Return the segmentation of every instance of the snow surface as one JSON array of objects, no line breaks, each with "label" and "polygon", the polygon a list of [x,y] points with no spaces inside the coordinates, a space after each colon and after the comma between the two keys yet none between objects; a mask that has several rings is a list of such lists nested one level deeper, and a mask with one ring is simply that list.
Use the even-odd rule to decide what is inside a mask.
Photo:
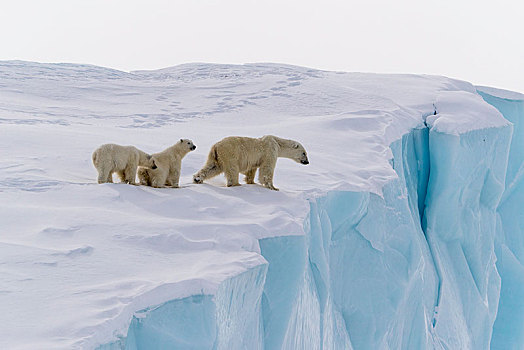
[{"label": "snow surface", "polygon": [[522,101],[524,100],[524,94],[517,92],[500,89],[492,87],[482,86],[476,86],[477,90],[483,93],[491,95],[491,96],[507,100]]},{"label": "snow surface", "polygon": [[[21,349],[165,348],[173,344],[194,344],[194,348],[241,348],[253,340],[257,348],[298,348],[306,344],[316,348],[464,348],[488,348],[500,290],[493,249],[497,205],[503,192],[512,126],[497,110],[484,101],[471,84],[443,77],[329,72],[276,64],[218,65],[188,64],[160,70],[127,73],[94,66],[0,61],[0,194],[0,265],[0,348]],[[304,166],[283,158],[278,161],[274,182],[281,192],[270,191],[256,184],[227,189],[221,176],[201,185],[191,184],[191,177],[205,161],[210,146],[227,135],[260,136],[267,134],[299,140],[308,151],[310,165]],[[149,153],[158,152],[182,138],[191,138],[198,147],[183,160],[181,189],[158,189],[120,184],[96,184],[96,172],[91,162],[91,152],[102,143],[132,144]],[[442,188],[456,179],[455,168],[462,165],[462,182]],[[457,226],[459,208],[472,220]],[[169,325],[176,336],[158,330],[161,325]],[[457,241],[466,262],[457,261]],[[475,291],[479,295],[470,304],[467,298]],[[442,226],[437,217],[448,214]],[[432,201],[425,210],[426,194]],[[472,276],[462,285],[464,274]]]},{"label": "snow surface", "polygon": [[[509,124],[504,117],[497,113],[495,107],[488,104],[482,103],[483,100],[481,96],[464,91],[462,92],[452,91],[450,92],[441,92],[439,95],[435,104],[438,106],[438,113],[427,117],[426,121],[433,131],[457,135],[476,130],[484,129],[492,127],[502,127]],[[477,106],[475,109],[470,106]]]}]

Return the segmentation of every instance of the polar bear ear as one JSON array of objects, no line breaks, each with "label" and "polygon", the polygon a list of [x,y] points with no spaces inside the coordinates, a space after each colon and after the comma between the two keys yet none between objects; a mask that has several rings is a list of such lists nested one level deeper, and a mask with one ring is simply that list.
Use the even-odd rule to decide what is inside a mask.
[{"label": "polar bear ear", "polygon": [[180,142],[183,143],[184,142],[183,139],[180,139]]},{"label": "polar bear ear", "polygon": [[296,143],[294,143],[292,147],[295,149],[298,149],[299,147],[300,146]]}]

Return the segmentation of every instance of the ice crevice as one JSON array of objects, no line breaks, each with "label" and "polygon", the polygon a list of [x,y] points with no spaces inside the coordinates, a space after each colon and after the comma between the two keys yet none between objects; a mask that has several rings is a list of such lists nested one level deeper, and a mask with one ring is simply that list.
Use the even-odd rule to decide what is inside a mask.
[{"label": "ice crevice", "polygon": [[[513,128],[511,124],[457,133],[449,133],[434,127],[439,115],[438,102],[419,128],[414,129],[390,145],[393,156],[391,163],[398,177],[384,186],[381,194],[367,192],[335,191],[309,199],[310,210],[304,225],[305,236],[284,236],[259,239],[260,253],[268,262],[225,281],[214,296],[202,295],[173,301],[144,312],[146,316],[133,318],[126,338],[99,349],[163,349],[167,348],[212,349],[470,349],[509,348],[507,338],[523,343],[523,335],[499,319],[504,316],[524,326],[524,312],[515,317],[510,308],[524,309],[524,302],[510,298],[509,291],[524,279],[524,240],[510,235],[513,227],[507,216],[518,216],[522,226],[522,214],[515,211],[517,200],[522,204],[522,141],[512,139]],[[487,93],[483,97],[501,110]],[[522,122],[511,120],[520,130]]]},{"label": "ice crevice", "polygon": [[[430,247],[427,243],[423,226],[426,191],[429,178],[429,128],[418,128],[391,145],[393,166],[398,175],[398,179],[386,185],[382,195],[362,192],[329,192],[325,197],[310,199],[310,213],[305,225],[305,242],[301,242],[300,260],[304,261],[298,272],[304,276],[299,282],[313,282],[294,286],[293,298],[284,298],[263,308],[263,317],[267,325],[264,336],[266,348],[293,349],[299,344],[288,344],[285,339],[304,339],[305,333],[310,336],[308,348],[344,349],[353,348],[438,348],[440,343],[434,328],[434,315],[438,299],[439,278]],[[278,279],[284,279],[289,272],[281,270],[278,266],[287,264],[291,255],[272,254],[284,248],[281,237],[261,240],[261,253],[269,262],[268,277],[264,293],[271,300],[275,289],[291,291],[289,287],[280,288],[274,284],[272,274],[283,274]],[[308,315],[315,322],[297,327],[294,319],[303,319]],[[276,318],[286,327],[278,327],[278,331],[273,330],[271,316]],[[307,305],[303,299],[316,300]]]}]

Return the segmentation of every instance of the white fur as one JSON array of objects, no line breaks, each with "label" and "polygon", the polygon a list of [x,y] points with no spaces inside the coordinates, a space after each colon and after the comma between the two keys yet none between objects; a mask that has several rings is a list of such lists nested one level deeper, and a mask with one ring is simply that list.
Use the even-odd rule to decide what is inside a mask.
[{"label": "white fur", "polygon": [[152,154],[152,158],[158,168],[154,169],[146,167],[139,167],[138,174],[140,184],[155,187],[179,187],[179,183],[181,167],[181,162],[185,155],[196,148],[191,140],[185,139],[181,139],[179,142],[159,153]]},{"label": "white fur", "polygon": [[149,155],[133,146],[124,146],[113,144],[104,144],[95,150],[92,156],[93,163],[98,172],[98,183],[112,183],[112,174],[116,172],[122,182],[123,182],[135,185],[136,174],[138,166],[153,166],[153,161]]},{"label": "white fur", "polygon": [[277,159],[279,157],[289,158],[303,164],[309,163],[305,149],[301,144],[293,140],[285,139],[270,135],[267,135],[260,138],[238,137],[239,136],[227,137],[213,145],[209,153],[207,161],[203,168],[193,176],[194,183],[201,183],[205,180],[224,173],[227,180],[227,186],[239,186],[238,177],[240,173],[244,174],[246,183],[250,184],[254,184],[255,173],[259,168],[259,180],[262,185],[273,190],[279,190],[273,186],[273,177]]}]

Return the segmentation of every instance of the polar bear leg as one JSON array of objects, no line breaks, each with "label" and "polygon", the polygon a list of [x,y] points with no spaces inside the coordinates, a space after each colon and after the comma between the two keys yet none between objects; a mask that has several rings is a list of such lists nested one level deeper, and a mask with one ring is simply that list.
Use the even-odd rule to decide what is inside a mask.
[{"label": "polar bear leg", "polygon": [[161,188],[165,187],[166,182],[168,173],[168,170],[162,168],[158,168],[154,170],[148,170],[150,177],[151,182],[151,186],[157,188]]},{"label": "polar bear leg", "polygon": [[111,164],[107,159],[101,158],[96,152],[94,156],[93,155],[95,167],[96,168],[98,172],[98,176],[97,180],[99,184],[104,183],[112,183],[112,174],[114,170],[114,169]]},{"label": "polar bear leg", "polygon": [[166,185],[172,187],[178,188],[179,187],[180,171],[177,169],[171,169],[171,170],[168,177],[166,181]]},{"label": "polar bear leg", "polygon": [[149,171],[149,169],[144,167],[139,167],[137,173],[138,176],[140,185],[151,186],[150,176]]},{"label": "polar bear leg", "polygon": [[239,171],[238,167],[232,166],[228,166],[224,171],[227,181],[227,187],[236,186],[240,186],[238,179],[239,175]]},{"label": "polar bear leg", "polygon": [[244,173],[245,176],[244,179],[247,184],[254,184],[255,175],[257,170],[257,168],[253,168]]},{"label": "polar bear leg", "polygon": [[123,173],[124,177],[123,182],[134,185],[136,185],[136,177],[137,165],[135,164],[130,164],[125,168]]},{"label": "polar bear leg", "polygon": [[111,173],[108,169],[104,168],[100,169],[97,169],[99,174],[97,180],[99,184],[104,183],[112,182],[112,178]]},{"label": "polar bear leg", "polygon": [[103,173],[99,174],[97,181],[99,184],[106,183],[112,183],[112,178],[111,173]]},{"label": "polar bear leg", "polygon": [[113,170],[111,169],[109,170],[105,170],[103,173],[103,179],[102,183],[113,183]]},{"label": "polar bear leg", "polygon": [[212,178],[222,173],[222,170],[220,166],[215,162],[207,162],[206,165],[193,176],[193,181],[196,183],[201,183],[206,179]]},{"label": "polar bear leg", "polygon": [[274,187],[273,183],[274,165],[273,166],[269,165],[264,165],[260,167],[259,175],[259,179],[262,185],[272,190],[274,190],[278,191],[278,188]]}]

